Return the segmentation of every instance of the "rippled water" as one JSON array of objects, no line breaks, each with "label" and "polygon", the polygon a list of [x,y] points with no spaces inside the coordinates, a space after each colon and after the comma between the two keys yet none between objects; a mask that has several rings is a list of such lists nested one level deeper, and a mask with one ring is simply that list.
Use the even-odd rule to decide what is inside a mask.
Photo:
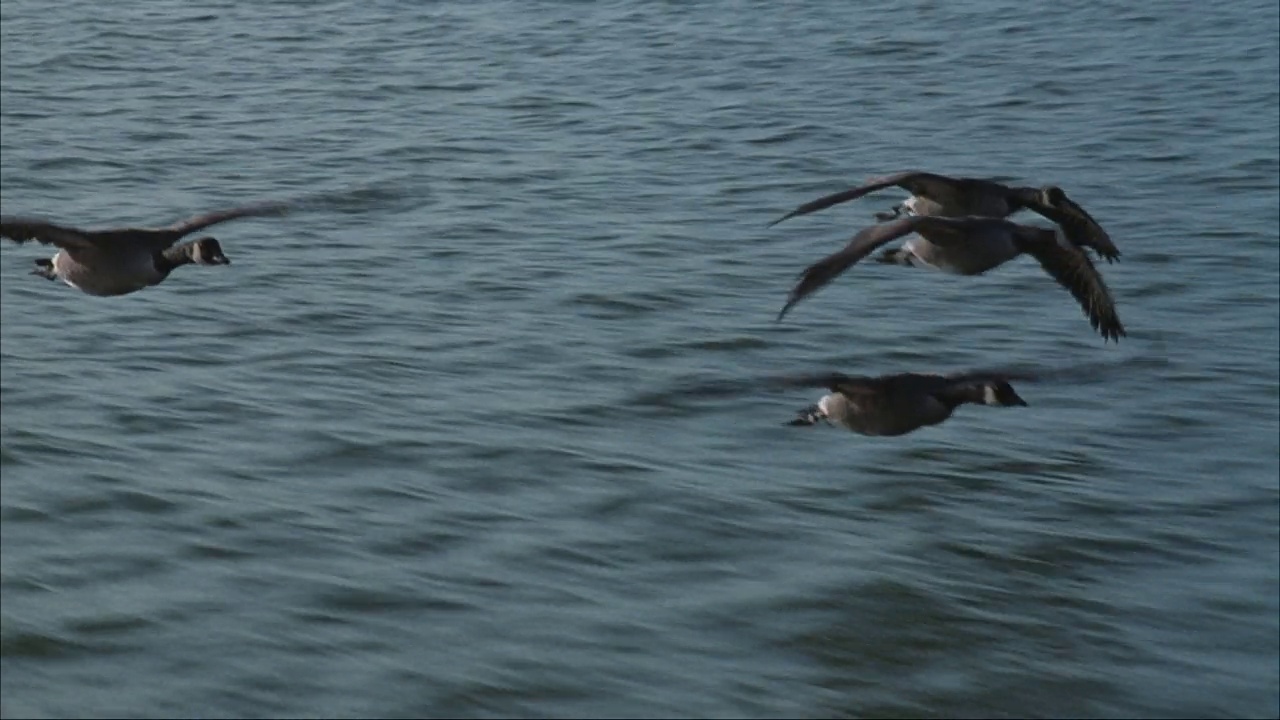
[{"label": "rippled water", "polygon": [[[4,210],[91,225],[165,222],[193,212],[261,198],[323,197],[287,219],[243,220],[217,228],[233,266],[180,269],[166,284],[123,298],[93,298],[26,274],[44,246],[0,246],[1,685],[5,716],[1058,716],[1276,717],[1280,712],[1280,49],[1280,12],[1272,1],[795,3],[113,2],[6,0],[0,8],[0,171]],[[1125,255],[1104,269],[1130,337],[1104,345],[1069,297],[1027,259],[971,279],[868,263],[774,322],[794,275],[903,196],[888,192],[766,230],[764,224],[802,201],[880,173],[909,167],[1062,186],[1107,228]],[[1018,387],[1026,409],[963,408],[949,423],[891,440],[782,425],[819,393],[754,389],[750,380],[776,373],[933,371],[1010,364],[1069,369],[1052,380]]]}]

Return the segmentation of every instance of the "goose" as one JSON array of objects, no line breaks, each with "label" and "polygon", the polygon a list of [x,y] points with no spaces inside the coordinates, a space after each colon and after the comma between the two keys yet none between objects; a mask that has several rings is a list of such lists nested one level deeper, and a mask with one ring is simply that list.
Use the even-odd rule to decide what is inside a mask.
[{"label": "goose", "polygon": [[29,217],[0,216],[0,235],[20,244],[32,240],[61,248],[52,258],[37,259],[32,274],[51,280],[61,280],[72,287],[93,296],[119,296],[161,283],[177,267],[188,264],[209,265],[226,265],[231,263],[214,237],[203,237],[176,245],[185,236],[216,224],[243,217],[284,214],[287,206],[283,203],[260,203],[201,214],[160,228],[123,228],[84,230]]},{"label": "goose", "polygon": [[878,262],[934,269],[961,275],[977,275],[999,266],[1025,253],[1035,258],[1046,272],[1073,295],[1084,311],[1091,324],[1103,337],[1117,342],[1126,332],[1116,312],[1114,301],[1098,270],[1081,249],[1066,239],[1062,230],[1052,230],[989,217],[952,217],[919,215],[869,227],[857,233],[846,247],[814,263],[803,271],[777,318],[779,322],[795,304],[827,284],[881,246],[912,232],[917,233],[899,248],[887,250],[879,256]]},{"label": "goose", "polygon": [[957,178],[916,170],[910,170],[873,178],[860,186],[828,195],[804,204],[769,224],[769,228],[793,217],[818,211],[895,185],[912,193],[912,197],[893,208],[891,213],[876,213],[876,219],[883,222],[894,220],[905,212],[917,215],[946,216],[986,216],[1004,218],[1022,209],[1029,209],[1056,223],[1068,231],[1073,242],[1090,247],[1109,263],[1119,260],[1120,252],[1103,229],[1085,210],[1068,198],[1062,189],[1051,185],[1040,188],[1008,186],[991,180],[974,178]]},{"label": "goose", "polygon": [[1027,406],[1010,384],[1013,379],[1035,379],[1031,376],[993,371],[976,371],[951,374],[915,373],[909,372],[870,377],[832,373],[792,378],[787,382],[794,386],[824,387],[831,392],[800,412],[787,426],[812,426],[819,422],[836,425],[865,436],[901,436],[925,427],[939,424],[950,418],[959,406],[967,403],[1002,407]]}]

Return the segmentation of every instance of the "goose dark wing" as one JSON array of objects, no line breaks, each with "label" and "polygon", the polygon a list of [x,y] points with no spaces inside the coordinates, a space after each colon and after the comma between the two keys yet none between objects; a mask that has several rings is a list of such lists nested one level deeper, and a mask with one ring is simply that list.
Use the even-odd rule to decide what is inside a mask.
[{"label": "goose dark wing", "polygon": [[287,203],[267,202],[225,209],[197,215],[174,223],[168,226],[156,228],[123,228],[93,231],[85,234],[91,242],[105,245],[131,243],[143,246],[154,251],[162,250],[171,246],[186,235],[222,222],[244,217],[282,215],[289,207]]},{"label": "goose dark wing", "polygon": [[266,202],[209,212],[185,219],[163,228],[157,228],[158,232],[174,235],[174,241],[184,236],[213,225],[244,217],[265,216],[277,216],[284,215],[289,207],[289,203],[275,202]]},{"label": "goose dark wing", "polygon": [[952,247],[966,243],[977,234],[1008,232],[1013,225],[1004,219],[984,216],[916,216],[909,219],[915,221],[913,230],[931,243],[943,247]]},{"label": "goose dark wing", "polygon": [[1127,334],[1118,316],[1112,296],[1099,272],[1087,255],[1078,246],[1059,243],[1053,232],[1036,228],[1027,228],[1016,236],[1023,250],[1034,257],[1046,272],[1071,293],[1080,305],[1089,319],[1091,326],[1107,339],[1118,342],[1119,338]]},{"label": "goose dark wing", "polygon": [[872,226],[857,233],[844,248],[812,264],[801,273],[800,278],[789,294],[788,300],[776,319],[781,320],[794,305],[827,284],[875,250],[893,240],[914,231],[935,218],[912,216],[888,223]]},{"label": "goose dark wing", "polygon": [[917,170],[899,172],[870,179],[860,186],[830,194],[804,204],[769,224],[770,227],[793,217],[818,211],[838,204],[856,199],[873,192],[892,186],[900,186],[915,194],[949,193],[954,182],[951,178]]},{"label": "goose dark wing", "polygon": [[0,236],[20,244],[30,241],[35,241],[69,250],[92,248],[92,242],[84,231],[74,228],[66,227],[35,218],[8,216],[2,216],[0,220]]},{"label": "goose dark wing", "polygon": [[1117,261],[1120,256],[1120,252],[1104,229],[1080,206],[1061,193],[1051,205],[1038,195],[1024,203],[1027,208],[1054,222],[1060,226],[1071,241],[1079,245],[1090,247],[1109,263]]}]

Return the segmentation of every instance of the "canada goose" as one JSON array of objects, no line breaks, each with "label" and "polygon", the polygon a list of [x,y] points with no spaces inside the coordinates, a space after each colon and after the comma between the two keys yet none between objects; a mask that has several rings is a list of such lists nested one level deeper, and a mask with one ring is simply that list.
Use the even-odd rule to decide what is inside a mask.
[{"label": "canada goose", "polygon": [[262,203],[203,214],[160,228],[122,228],[99,230],[81,230],[27,217],[0,216],[0,235],[19,243],[33,240],[61,248],[52,258],[35,260],[36,269],[31,272],[51,280],[59,280],[92,296],[111,296],[127,294],[162,282],[175,267],[190,263],[205,265],[225,265],[230,263],[216,238],[206,237],[175,245],[184,236],[207,227],[241,217],[283,214],[287,207],[284,203]]},{"label": "canada goose", "polygon": [[1004,218],[1022,209],[1029,209],[1062,226],[1073,242],[1090,247],[1109,262],[1115,262],[1121,254],[1108,235],[1092,217],[1056,186],[1034,187],[1012,187],[990,180],[974,178],[957,178],[921,171],[905,171],[871,179],[861,186],[831,194],[802,205],[771,223],[770,227],[790,218],[818,211],[895,185],[912,193],[912,197],[892,209],[892,213],[877,213],[876,218],[882,222],[894,219],[906,211],[919,215],[942,216],[985,216]]},{"label": "canada goose", "polygon": [[1061,236],[1062,232],[989,217],[910,216],[892,222],[869,227],[856,234],[846,247],[813,264],[804,270],[778,316],[778,321],[798,302],[825,285],[878,248],[895,239],[913,232],[917,233],[900,248],[887,250],[879,258],[880,262],[932,268],[955,274],[968,275],[981,274],[1026,253],[1034,257],[1046,272],[1071,293],[1083,308],[1091,324],[1104,338],[1116,341],[1126,333],[1118,316],[1110,293],[1097,269],[1081,249]]},{"label": "canada goose", "polygon": [[792,378],[787,383],[794,386],[824,387],[832,392],[799,413],[798,417],[785,424],[793,426],[809,426],[821,421],[842,426],[856,433],[871,436],[901,436],[926,426],[936,425],[948,419],[959,405],[967,403],[1006,407],[1027,405],[1009,383],[1015,379],[1034,379],[1029,375],[1017,376],[1007,373],[979,371],[946,375],[939,374],[899,373],[877,377],[851,376],[835,373]]}]

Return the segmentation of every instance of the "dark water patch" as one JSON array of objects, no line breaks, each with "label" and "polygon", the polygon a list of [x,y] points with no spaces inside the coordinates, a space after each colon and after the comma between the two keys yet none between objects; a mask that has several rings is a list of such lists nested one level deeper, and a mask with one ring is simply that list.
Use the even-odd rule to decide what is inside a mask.
[{"label": "dark water patch", "polygon": [[96,170],[129,170],[129,164],[102,158],[91,158],[72,156],[64,157],[51,157],[38,160],[32,163],[32,171],[63,172],[74,170],[82,170],[88,172]]},{"label": "dark water patch", "polygon": [[899,669],[909,671],[919,667],[952,645],[963,645],[975,650],[995,641],[981,629],[981,624],[953,603],[915,587],[885,579],[859,584],[838,594],[846,600],[832,603],[825,609],[831,620],[789,639],[783,645],[784,649],[800,651],[810,656],[820,665],[842,670],[866,683],[873,683],[885,673]]},{"label": "dark water patch", "polygon": [[597,293],[581,293],[570,298],[568,305],[584,308],[589,317],[604,320],[630,319],[665,310],[677,309],[683,305],[666,295],[646,292],[629,292],[612,295],[605,295]]},{"label": "dark water patch", "polygon": [[175,141],[184,141],[192,138],[188,133],[177,131],[156,130],[156,131],[133,133],[130,134],[130,139],[140,143],[155,143]]},{"label": "dark water patch", "polygon": [[238,548],[215,542],[194,542],[187,545],[183,550],[184,554],[192,558],[198,559],[239,561],[257,557],[261,553]]},{"label": "dark water patch", "polygon": [[323,610],[341,613],[372,614],[425,611],[432,612],[455,612],[469,609],[469,604],[431,595],[424,592],[400,592],[361,587],[335,587],[320,592],[313,602]]},{"label": "dark water patch", "polygon": [[941,55],[935,43],[927,41],[919,41],[896,39],[891,39],[881,36],[872,40],[862,42],[856,47],[847,49],[852,55],[866,57],[909,57],[912,61],[917,62]]},{"label": "dark water patch", "polygon": [[182,504],[154,493],[135,490],[118,490],[113,493],[109,502],[113,506],[139,513],[150,514],[164,514],[172,512],[180,508]]},{"label": "dark water patch", "polygon": [[104,614],[65,623],[66,630],[76,635],[93,637],[102,636],[126,635],[157,625],[154,620],[137,616]]},{"label": "dark water patch", "polygon": [[91,646],[75,641],[53,635],[27,631],[6,631],[0,632],[0,657],[7,659],[34,659],[61,660],[81,655],[91,650]]},{"label": "dark water patch", "polygon": [[393,537],[375,541],[369,544],[369,551],[379,556],[396,557],[425,557],[445,552],[465,542],[468,537],[455,531],[437,530],[425,529],[427,530],[410,530],[397,534]]},{"label": "dark water patch", "polygon": [[0,510],[0,517],[3,521],[16,522],[32,522],[41,523],[51,521],[55,519],[53,515],[45,511],[38,508],[21,506],[13,504],[7,502]]},{"label": "dark water patch", "polygon": [[313,444],[319,448],[294,458],[295,467],[299,469],[307,468],[333,470],[348,468],[360,468],[402,466],[412,467],[421,461],[423,445],[416,442],[385,442],[373,441],[363,442],[327,433],[314,433]]},{"label": "dark water patch", "polygon": [[593,695],[569,677],[551,681],[545,678],[531,678],[515,670],[503,672],[499,670],[486,673],[499,675],[492,682],[476,681],[464,682],[436,693],[422,703],[409,705],[396,711],[406,717],[470,715],[500,717],[513,712],[518,715],[536,715],[538,706],[544,703],[551,706],[590,699]]}]

